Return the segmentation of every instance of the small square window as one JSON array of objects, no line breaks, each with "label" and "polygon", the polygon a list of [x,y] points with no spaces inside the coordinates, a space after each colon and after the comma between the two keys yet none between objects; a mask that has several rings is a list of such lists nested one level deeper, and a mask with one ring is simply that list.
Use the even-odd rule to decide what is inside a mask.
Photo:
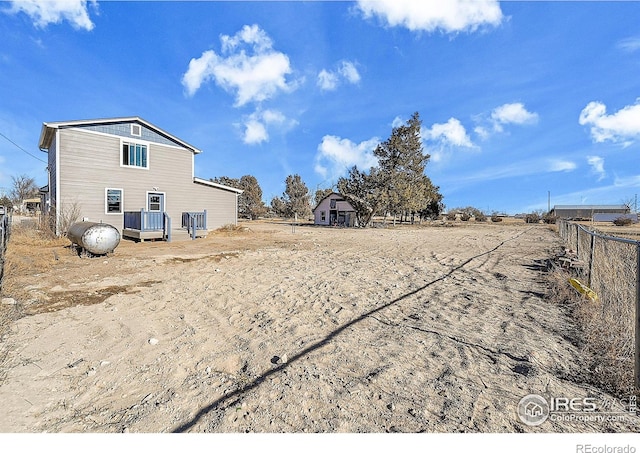
[{"label": "small square window", "polygon": [[131,124],[131,135],[134,136],[141,136],[141,126],[138,124]]}]

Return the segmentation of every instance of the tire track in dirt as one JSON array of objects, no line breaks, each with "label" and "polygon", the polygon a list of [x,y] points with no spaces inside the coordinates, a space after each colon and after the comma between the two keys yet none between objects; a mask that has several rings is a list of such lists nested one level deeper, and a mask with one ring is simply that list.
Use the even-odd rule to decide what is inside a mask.
[{"label": "tire track in dirt", "polygon": [[199,410],[195,416],[189,421],[175,428],[173,432],[185,432],[194,426],[206,415],[231,400],[236,399],[259,386],[264,380],[284,370],[318,349],[322,348],[332,341],[337,336],[366,319],[424,290],[444,280],[473,261],[479,258],[490,254],[496,251],[506,243],[515,240],[530,230],[525,230],[513,236],[502,241],[492,248],[469,258],[460,263],[441,276],[412,291],[392,300],[392,301],[375,308],[344,324],[332,332],[319,342],[314,343],[295,354],[290,357],[287,362],[274,369],[268,371],[254,380],[250,383],[216,400],[207,406]]}]

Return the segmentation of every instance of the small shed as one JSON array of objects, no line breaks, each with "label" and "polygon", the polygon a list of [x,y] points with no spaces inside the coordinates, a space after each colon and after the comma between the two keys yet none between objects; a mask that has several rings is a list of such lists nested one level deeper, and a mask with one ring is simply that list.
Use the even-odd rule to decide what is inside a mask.
[{"label": "small shed", "polygon": [[313,210],[315,225],[352,227],[355,226],[356,220],[355,210],[349,202],[340,194],[332,192],[322,199]]},{"label": "small shed", "polygon": [[41,210],[41,200],[40,196],[35,198],[31,198],[23,200],[22,207],[22,212],[30,214],[34,214]]}]

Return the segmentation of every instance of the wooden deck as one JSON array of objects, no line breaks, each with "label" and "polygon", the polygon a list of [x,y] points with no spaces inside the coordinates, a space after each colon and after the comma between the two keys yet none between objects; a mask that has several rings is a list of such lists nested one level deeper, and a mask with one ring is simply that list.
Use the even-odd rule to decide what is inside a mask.
[{"label": "wooden deck", "polygon": [[159,239],[164,239],[164,235],[162,230],[144,231],[136,230],[138,229],[125,228],[122,232],[123,237],[131,238],[143,242],[146,240]]}]

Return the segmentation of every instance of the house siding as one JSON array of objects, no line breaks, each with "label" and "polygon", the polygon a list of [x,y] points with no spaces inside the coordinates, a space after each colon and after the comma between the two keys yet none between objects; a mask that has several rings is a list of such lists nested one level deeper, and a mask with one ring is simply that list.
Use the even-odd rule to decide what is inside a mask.
[{"label": "house siding", "polygon": [[[329,226],[331,223],[330,215],[331,207],[331,200],[336,200],[336,208],[332,209],[335,211],[345,212],[349,214],[349,226],[353,226],[355,221],[355,212],[349,202],[342,199],[340,195],[336,194],[332,194],[323,199],[314,210],[314,224],[318,225]],[[325,219],[322,221],[322,212],[325,212]]]},{"label": "house siding", "polygon": [[55,207],[57,202],[57,167],[56,163],[57,155],[57,141],[55,137],[48,151],[48,181],[49,195],[48,193],[49,206],[44,207],[47,211],[53,207]]},{"label": "house siding", "polygon": [[[235,210],[236,193],[195,183],[192,177],[194,155],[191,150],[148,141],[141,137],[112,136],[83,128],[66,128],[59,131],[60,142],[58,147],[59,161],[61,204],[65,206],[77,204],[82,217],[90,221],[109,223],[122,232],[124,224],[124,214],[107,214],[105,204],[105,189],[110,188],[123,190],[123,211],[147,210],[147,192],[165,193],[165,210],[171,218],[173,228],[180,228],[182,212],[207,210],[207,225],[209,229],[236,222]],[[121,144],[123,139],[127,141],[136,141],[148,145],[148,169],[121,166]]]},{"label": "house siding", "polygon": [[[72,126],[75,128],[90,131],[98,132],[110,135],[122,137],[134,140],[139,140],[174,146],[178,145],[174,141],[154,131],[139,123],[127,122],[122,123],[100,124],[81,126]],[[135,136],[131,134],[131,124],[138,124],[141,128],[141,136]]]}]

